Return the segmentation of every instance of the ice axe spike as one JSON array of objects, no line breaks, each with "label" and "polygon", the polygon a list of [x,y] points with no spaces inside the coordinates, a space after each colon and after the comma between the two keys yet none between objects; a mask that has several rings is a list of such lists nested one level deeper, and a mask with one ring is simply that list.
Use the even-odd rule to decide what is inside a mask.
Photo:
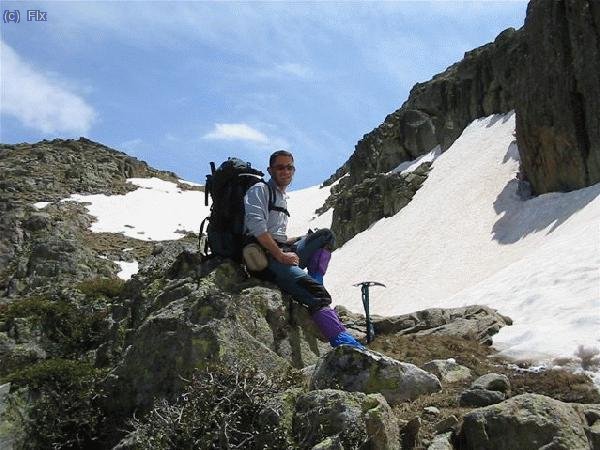
[{"label": "ice axe spike", "polygon": [[386,286],[382,283],[374,281],[364,281],[352,285],[356,287],[361,287],[362,300],[365,312],[366,317],[367,339],[367,344],[373,341],[375,333],[373,325],[370,318],[369,309],[369,288],[372,286],[381,286],[385,288]]}]

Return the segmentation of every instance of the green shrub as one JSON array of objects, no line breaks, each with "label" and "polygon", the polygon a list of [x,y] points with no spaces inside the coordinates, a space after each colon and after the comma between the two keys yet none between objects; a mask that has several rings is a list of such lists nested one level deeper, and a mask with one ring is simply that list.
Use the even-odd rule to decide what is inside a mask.
[{"label": "green shrub", "polygon": [[106,374],[105,370],[95,369],[91,365],[78,361],[55,358],[43,361],[27,368],[12,373],[5,379],[17,386],[26,386],[32,391],[34,400],[24,419],[26,438],[25,449],[70,448],[90,449],[95,448],[95,441],[105,420],[102,410],[96,405],[95,398],[102,393],[98,388],[98,381]]},{"label": "green shrub", "polygon": [[105,320],[108,314],[108,308],[97,311],[83,311],[67,301],[50,301],[42,297],[32,297],[12,302],[0,310],[0,320],[7,322],[10,327],[10,322],[17,318],[29,318],[41,327],[44,336],[49,340],[57,344],[58,349],[50,352],[58,356],[69,357],[77,355],[91,349],[95,348],[103,342],[106,331]]},{"label": "green shrub", "polygon": [[257,439],[261,434],[266,433],[273,437],[268,448],[277,449],[290,448],[291,440],[288,430],[259,422],[259,414],[268,399],[297,381],[297,377],[289,376],[270,379],[256,370],[233,367],[214,366],[195,373],[185,392],[174,402],[160,401],[156,402],[152,410],[142,419],[133,418],[129,423],[135,432],[139,449],[169,449],[258,448]]},{"label": "green shrub", "polygon": [[110,299],[118,298],[122,293],[124,288],[125,282],[124,280],[117,278],[95,278],[93,279],[83,281],[77,285],[77,289],[85,295],[92,298],[100,298],[104,297]]}]

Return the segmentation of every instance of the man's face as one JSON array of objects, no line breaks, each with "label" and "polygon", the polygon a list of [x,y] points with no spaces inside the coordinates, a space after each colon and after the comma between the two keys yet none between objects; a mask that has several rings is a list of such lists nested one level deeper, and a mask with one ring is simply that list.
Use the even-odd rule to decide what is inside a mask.
[{"label": "man's face", "polygon": [[272,177],[276,183],[280,188],[286,188],[292,181],[293,176],[295,171],[293,158],[292,157],[280,155],[281,156],[277,156],[273,163],[269,168],[269,172]]}]

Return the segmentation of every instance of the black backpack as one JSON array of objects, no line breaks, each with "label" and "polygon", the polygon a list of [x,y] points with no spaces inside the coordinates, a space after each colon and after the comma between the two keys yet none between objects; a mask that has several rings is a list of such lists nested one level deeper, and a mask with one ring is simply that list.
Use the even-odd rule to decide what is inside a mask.
[{"label": "black backpack", "polygon": [[[230,157],[216,169],[214,162],[210,163],[212,173],[206,176],[205,195],[205,205],[208,206],[209,194],[212,201],[210,216],[203,220],[200,227],[200,249],[206,256],[209,252],[214,256],[219,256],[232,259],[237,262],[242,262],[242,249],[246,239],[244,225],[245,208],[244,203],[244,196],[250,187],[259,182],[263,182],[269,186],[269,211],[278,208],[274,206],[276,196],[273,188],[263,180],[263,172],[251,167],[250,163]],[[206,240],[203,244],[204,227],[207,220]]]}]

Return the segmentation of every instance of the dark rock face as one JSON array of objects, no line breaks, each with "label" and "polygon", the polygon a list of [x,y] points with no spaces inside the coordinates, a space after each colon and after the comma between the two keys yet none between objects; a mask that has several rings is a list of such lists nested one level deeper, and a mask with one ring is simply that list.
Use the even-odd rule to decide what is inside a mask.
[{"label": "dark rock face", "polygon": [[358,184],[371,175],[391,170],[402,162],[411,160],[432,150],[438,144],[445,150],[459,137],[463,129],[476,118],[497,113],[506,113],[514,108],[513,92],[517,74],[514,69],[512,62],[519,49],[519,32],[508,28],[493,42],[466,53],[463,60],[453,65],[427,82],[416,84],[412,89],[408,99],[401,108],[386,117],[384,122],[361,139],[356,145],[354,153],[344,165],[345,169],[336,171],[337,178],[348,172],[351,184]]},{"label": "dark rock face", "polygon": [[413,172],[405,175],[397,174],[386,175],[382,174],[367,179],[358,185],[354,186],[343,183],[333,201],[334,212],[331,228],[336,236],[336,245],[340,246],[357,234],[365,230],[374,222],[384,217],[389,217],[394,215],[410,202],[412,198],[426,179],[430,168],[429,162],[423,164]]},{"label": "dark rock face", "polygon": [[328,185],[346,175],[340,184],[355,191],[354,205],[349,209],[348,202],[332,201],[334,215],[349,223],[337,224],[342,243],[381,218],[381,203],[376,195],[374,206],[365,213],[363,204],[371,203],[373,180],[405,161],[415,159],[439,145],[443,152],[457,139],[468,124],[477,118],[515,110],[517,138],[523,175],[530,182],[534,195],[554,191],[570,191],[600,182],[600,17],[600,3],[594,0],[532,0],[529,5],[524,27],[520,30],[508,29],[501,33],[493,42],[466,53],[464,58],[427,82],[416,84],[402,107],[386,117],[384,122],[360,140],[349,160],[323,183]]},{"label": "dark rock face", "polygon": [[554,191],[570,191],[600,182],[600,60],[600,3],[594,0],[565,0],[553,1],[535,0],[529,3],[523,34],[524,52],[516,103],[516,127],[522,167],[536,194]]},{"label": "dark rock face", "polygon": [[[466,126],[476,118],[497,113],[506,113],[514,108],[514,97],[517,73],[513,65],[520,50],[520,32],[509,28],[499,35],[494,42],[466,53],[462,61],[453,65],[427,82],[415,84],[408,99],[401,108],[386,117],[383,123],[366,135],[356,144],[354,152],[349,159],[334,175],[323,183],[327,185],[346,175],[340,182],[340,187],[347,192],[328,204],[334,207],[333,231],[339,236],[338,244],[345,242],[378,220],[395,214],[411,200],[414,193],[408,194],[409,190],[400,186],[397,177],[383,175],[403,162],[412,160],[431,151],[438,145],[443,152],[458,138]],[[410,186],[416,191],[425,178],[419,184]],[[427,171],[423,170],[419,176],[426,176]]]}]

